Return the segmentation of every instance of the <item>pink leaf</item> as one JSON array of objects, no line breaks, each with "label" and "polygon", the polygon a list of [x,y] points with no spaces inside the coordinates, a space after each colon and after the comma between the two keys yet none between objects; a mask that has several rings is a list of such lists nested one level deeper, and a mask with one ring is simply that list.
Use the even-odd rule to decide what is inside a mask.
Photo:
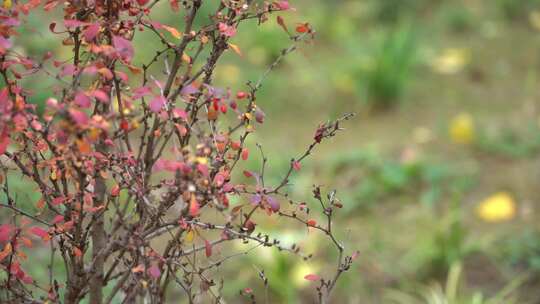
[{"label": "pink leaf", "polygon": [[188,116],[185,110],[177,108],[173,109],[173,117],[176,118],[180,118],[184,120],[187,120]]},{"label": "pink leaf", "polygon": [[128,40],[122,37],[118,36],[114,36],[113,39],[113,45],[116,50],[122,59],[127,62],[130,62],[133,57],[134,53],[134,49],[131,42]]},{"label": "pink leaf", "polygon": [[290,5],[288,1],[284,0],[280,1],[279,0],[278,5],[279,9],[283,10],[287,10],[290,9]]},{"label": "pink leaf", "polygon": [[55,216],[52,223],[55,224],[57,224],[63,221],[64,221],[64,217],[62,215],[58,215],[56,216]]},{"label": "pink leaf", "polygon": [[26,284],[32,284],[33,282],[33,278],[31,276],[27,275],[25,275],[22,279],[23,283]]},{"label": "pink leaf", "polygon": [[103,103],[108,103],[109,101],[109,96],[107,93],[102,90],[96,89],[98,90],[93,91],[92,94],[97,100]]},{"label": "pink leaf", "polygon": [[33,234],[43,239],[46,239],[48,236],[48,232],[40,227],[35,226],[31,228],[30,229],[29,231]]},{"label": "pink leaf", "polygon": [[133,93],[134,93],[132,97],[134,100],[137,99],[141,98],[150,94],[152,89],[146,86],[142,86],[144,87],[140,87],[134,90]]},{"label": "pink leaf", "polygon": [[155,266],[151,266],[148,270],[148,274],[152,277],[156,279],[160,277],[161,276],[161,272],[159,268],[158,267],[154,265]]},{"label": "pink leaf", "polygon": [[164,106],[166,104],[166,100],[164,96],[158,96],[151,100],[149,106],[151,111],[156,113],[160,111]]},{"label": "pink leaf", "polygon": [[89,108],[91,105],[91,99],[83,92],[78,92],[75,97],[75,104],[83,108]]},{"label": "pink leaf", "polygon": [[87,24],[87,23],[77,20],[70,20],[66,19],[65,21],[64,19],[64,26],[69,29],[70,28],[82,26]]},{"label": "pink leaf", "polygon": [[266,196],[265,198],[268,204],[272,210],[272,211],[276,212],[279,211],[280,207],[280,205],[278,201],[274,198],[271,196]]},{"label": "pink leaf", "polygon": [[1,35],[0,36],[0,49],[2,49],[6,50],[11,48],[12,44],[12,42],[5,38]]},{"label": "pink leaf", "polygon": [[301,165],[299,161],[293,161],[292,164],[292,166],[295,171],[299,171],[301,169]]},{"label": "pink leaf", "polygon": [[83,126],[87,124],[89,119],[87,115],[83,112],[78,110],[72,109],[70,109],[69,112],[71,117],[79,126]]},{"label": "pink leaf", "polygon": [[225,23],[221,22],[218,24],[218,28],[221,34],[225,36],[230,37],[234,36],[236,33],[236,28]]},{"label": "pink leaf", "polygon": [[99,32],[100,28],[100,24],[98,23],[94,23],[90,25],[83,31],[84,39],[88,42],[92,41],[96,37]]},{"label": "pink leaf", "polygon": [[250,201],[252,205],[256,205],[260,204],[262,198],[260,194],[255,194],[250,197]]},{"label": "pink leaf", "polygon": [[304,276],[304,279],[310,281],[316,281],[320,280],[320,277],[318,275],[314,274],[308,274]]},{"label": "pink leaf", "polygon": [[60,77],[68,76],[72,76],[74,75],[76,71],[76,67],[72,64],[65,64],[62,69],[58,75]]}]

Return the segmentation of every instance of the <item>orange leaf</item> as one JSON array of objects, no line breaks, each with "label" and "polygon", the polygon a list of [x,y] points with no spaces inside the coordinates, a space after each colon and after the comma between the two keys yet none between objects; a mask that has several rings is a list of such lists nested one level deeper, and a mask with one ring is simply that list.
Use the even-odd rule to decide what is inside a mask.
[{"label": "orange leaf", "polygon": [[141,264],[137,266],[133,268],[132,267],[132,272],[135,273],[139,273],[144,272],[145,268],[144,265]]},{"label": "orange leaf", "polygon": [[77,247],[73,247],[73,254],[77,257],[81,257],[83,254],[81,250]]},{"label": "orange leaf", "polygon": [[193,196],[192,194],[191,198],[190,205],[189,209],[190,215],[194,217],[198,215],[199,211],[199,204],[196,199],[194,194]]},{"label": "orange leaf", "polygon": [[298,24],[296,28],[296,32],[301,33],[305,33],[310,31],[309,24],[310,23],[304,23],[302,24]]},{"label": "orange leaf", "polygon": [[27,248],[31,248],[32,246],[32,242],[29,238],[23,237],[19,238],[19,239]]},{"label": "orange leaf", "polygon": [[180,39],[182,35],[178,30],[173,27],[172,27],[165,25],[161,25],[161,27],[167,31],[174,37],[177,39]]},{"label": "orange leaf", "polygon": [[91,152],[91,147],[88,141],[79,139],[76,140],[77,146],[78,148],[81,153],[86,154]]},{"label": "orange leaf", "polygon": [[237,45],[230,43],[229,42],[229,46],[235,53],[241,57],[242,57],[242,53],[240,49]]},{"label": "orange leaf", "polygon": [[188,64],[191,64],[192,60],[190,56],[188,54],[184,53],[182,55],[182,60]]},{"label": "orange leaf", "polygon": [[0,262],[4,259],[12,252],[12,248],[11,243],[7,243],[4,248],[0,253]]}]

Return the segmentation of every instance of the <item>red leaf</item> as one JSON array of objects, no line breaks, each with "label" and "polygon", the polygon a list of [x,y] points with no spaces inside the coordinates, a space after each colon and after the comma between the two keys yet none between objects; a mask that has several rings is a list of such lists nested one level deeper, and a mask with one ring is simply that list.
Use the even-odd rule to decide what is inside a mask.
[{"label": "red leaf", "polygon": [[239,99],[244,99],[247,95],[247,93],[242,91],[238,91],[240,92],[237,92],[236,97]]},{"label": "red leaf", "polygon": [[296,28],[296,32],[301,33],[305,33],[310,31],[309,23],[301,23],[303,24],[298,24]]},{"label": "red leaf", "polygon": [[66,201],[66,197],[57,197],[52,200],[52,205],[56,206],[62,204]]},{"label": "red leaf", "polygon": [[318,275],[314,274],[308,274],[304,276],[304,279],[310,281],[316,281],[320,280],[320,277]]},{"label": "red leaf", "polygon": [[83,254],[81,250],[77,247],[73,247],[73,254],[77,257],[81,257]]},{"label": "red leaf", "polygon": [[241,153],[241,156],[242,160],[247,160],[249,156],[249,150],[246,148],[244,148]]},{"label": "red leaf", "polygon": [[212,254],[212,247],[209,241],[208,240],[204,240],[205,242],[205,253],[206,257],[210,257]]},{"label": "red leaf", "polygon": [[282,28],[283,28],[284,31],[290,35],[289,31],[282,16],[277,16],[276,20],[277,20],[278,25]]},{"label": "red leaf", "polygon": [[113,186],[111,190],[111,196],[113,197],[117,197],[119,195],[120,191],[120,186],[117,184]]},{"label": "red leaf", "polygon": [[48,240],[49,239],[49,235],[47,231],[39,227],[35,226],[31,228],[30,229],[29,231],[33,234],[39,237],[44,240]]},{"label": "red leaf", "polygon": [[1,225],[0,226],[0,243],[4,243],[10,240],[12,231],[13,231],[13,227],[9,224],[3,224]]},{"label": "red leaf", "polygon": [[293,161],[292,164],[292,166],[295,171],[299,171],[301,169],[301,165],[299,161]]},{"label": "red leaf", "polygon": [[0,135],[0,155],[6,152],[8,146],[10,142],[9,134],[7,130],[7,126],[5,126],[1,134]]},{"label": "red leaf", "polygon": [[317,223],[314,219],[311,219],[306,222],[306,224],[309,226],[314,227],[318,224]]}]

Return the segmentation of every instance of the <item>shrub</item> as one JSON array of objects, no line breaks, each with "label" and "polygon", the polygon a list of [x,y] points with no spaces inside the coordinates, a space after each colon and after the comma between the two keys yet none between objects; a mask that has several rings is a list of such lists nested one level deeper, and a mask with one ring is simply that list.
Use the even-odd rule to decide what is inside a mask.
[{"label": "shrub", "polygon": [[[314,205],[292,199],[286,194],[290,179],[319,144],[339,131],[341,125],[350,115],[319,125],[308,148],[291,160],[282,180],[273,185],[265,181],[266,158],[262,147],[251,152],[247,144],[250,135],[266,117],[255,101],[264,80],[283,58],[314,36],[311,26],[305,23],[288,28],[283,16],[277,19],[291,41],[257,82],[248,82],[245,90],[220,89],[213,84],[214,72],[222,55],[230,50],[241,54],[240,47],[230,42],[242,25],[255,27],[269,20],[270,15],[291,9],[287,1],[218,1],[197,0],[160,2],[156,0],[118,1],[47,1],[43,9],[52,16],[62,11],[63,18],[48,25],[58,41],[70,48],[70,57],[67,61],[50,52],[29,58],[14,50],[13,45],[19,24],[29,19],[24,16],[40,8],[39,0],[24,3],[5,1],[0,13],[0,72],[5,86],[0,91],[0,162],[2,190],[1,215],[5,221],[0,227],[0,269],[2,273],[0,303],[78,303],[85,300],[91,303],[165,303],[172,292],[180,294],[185,302],[222,302],[222,285],[235,279],[221,276],[221,266],[231,259],[251,252],[236,252],[223,245],[232,242],[245,242],[257,247],[270,247],[309,258],[298,246],[288,247],[257,230],[257,223],[267,216],[281,217],[306,229],[321,232],[335,249],[337,260],[329,275],[309,274],[304,278],[316,286],[317,301],[325,303],[343,272],[349,269],[356,254],[347,254],[334,229],[334,214],[342,205],[334,192],[324,195],[318,185],[313,188]],[[55,79],[54,95],[47,97],[44,114],[38,114],[35,106],[29,103],[31,91],[22,80],[33,76]],[[40,193],[35,208],[22,201],[10,185],[22,177],[27,190]],[[141,48],[155,51],[150,61],[138,62],[138,47],[131,42],[141,32],[152,34],[155,40],[145,40]],[[152,11],[164,5],[182,26],[177,28],[152,19]],[[263,162],[259,170],[247,170],[245,161],[260,154]],[[246,287],[240,294],[254,301],[256,292]],[[261,270],[259,275],[267,288],[268,280]],[[47,263],[36,262],[45,257]]]}]

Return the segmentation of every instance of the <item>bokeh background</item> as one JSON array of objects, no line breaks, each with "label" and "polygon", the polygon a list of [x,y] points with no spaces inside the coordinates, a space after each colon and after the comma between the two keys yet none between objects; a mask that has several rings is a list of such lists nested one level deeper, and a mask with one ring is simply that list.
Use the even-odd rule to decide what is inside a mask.
[{"label": "bokeh background", "polygon": [[[270,174],[277,182],[292,159],[310,143],[317,124],[346,112],[356,112],[358,116],[344,125],[348,129],[319,148],[292,181],[291,191],[298,199],[310,200],[312,183],[321,183],[328,189],[336,188],[344,206],[337,223],[349,249],[358,249],[360,254],[352,270],[346,274],[335,293],[335,303],[540,303],[540,0],[290,0],[296,10],[282,14],[292,31],[297,22],[308,22],[317,32],[316,39],[286,58],[265,82],[257,101],[267,114],[267,121],[255,132],[250,144],[262,143],[270,162]],[[271,303],[312,303],[313,285],[302,278],[309,273],[324,273],[333,254],[315,234],[298,227],[283,228],[281,220],[274,219],[259,227],[271,233],[279,228],[280,236],[318,254],[308,262],[269,250],[254,253],[224,268],[227,284],[226,295],[233,296],[246,287],[261,289],[263,284],[256,279],[258,269],[264,269],[269,279]],[[216,85],[241,89],[247,80],[255,80],[289,43],[287,36],[273,18],[258,28],[241,28],[232,42],[240,47],[243,57],[229,51],[217,71]],[[46,27],[46,16],[32,16],[27,35],[21,35],[16,44],[20,52],[32,55],[49,50],[69,56],[69,49],[60,45]],[[42,107],[54,81],[42,77],[30,80],[35,91],[34,101]],[[143,62],[152,56],[151,37],[141,35],[136,42],[136,61]],[[165,24],[176,25],[178,19],[165,6],[153,15]],[[39,195],[26,191],[24,180],[13,179],[23,196],[32,201]],[[258,168],[260,160],[253,158],[249,166]]]}]

